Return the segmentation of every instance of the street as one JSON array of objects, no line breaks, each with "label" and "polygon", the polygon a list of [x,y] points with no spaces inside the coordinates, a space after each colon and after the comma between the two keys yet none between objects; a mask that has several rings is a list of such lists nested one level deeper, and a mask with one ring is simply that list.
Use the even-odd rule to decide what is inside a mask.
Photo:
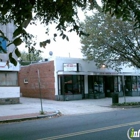
[{"label": "street", "polygon": [[[102,140],[106,139],[111,140],[127,140],[127,132],[132,126],[136,132],[140,129],[140,108],[133,108],[131,109],[125,109],[112,111],[110,112],[96,113],[77,115],[67,115],[56,118],[48,118],[36,120],[31,120],[20,122],[16,122],[10,123],[0,124],[0,140],[53,140],[60,139],[67,140],[74,140],[72,139],[81,140],[88,140],[95,139]],[[132,139],[136,139],[138,138],[134,138]]]}]

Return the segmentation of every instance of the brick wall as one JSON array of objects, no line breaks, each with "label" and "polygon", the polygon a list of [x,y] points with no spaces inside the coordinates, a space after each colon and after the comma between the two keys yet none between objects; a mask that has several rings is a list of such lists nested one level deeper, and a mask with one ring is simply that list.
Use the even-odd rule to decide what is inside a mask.
[{"label": "brick wall", "polygon": [[[21,92],[23,97],[28,97],[39,98],[40,96],[40,88],[41,90],[42,98],[50,99],[54,100],[55,98],[55,90],[54,81],[55,83],[54,74],[54,61],[48,61],[50,62],[46,62],[40,63],[32,64],[28,66],[21,67],[21,69],[19,73],[19,78],[20,92]],[[38,71],[39,69],[40,77],[40,87],[39,89],[38,76]],[[28,81],[28,83],[24,83],[24,79],[27,79]]]}]

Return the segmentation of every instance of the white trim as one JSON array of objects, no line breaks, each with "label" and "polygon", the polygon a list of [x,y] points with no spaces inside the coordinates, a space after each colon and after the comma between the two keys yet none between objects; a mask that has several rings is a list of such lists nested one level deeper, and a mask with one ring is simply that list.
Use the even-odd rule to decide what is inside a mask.
[{"label": "white trim", "polygon": [[28,79],[24,79],[24,83],[28,83]]},{"label": "white trim", "polygon": [[126,72],[116,73],[118,72],[72,72],[58,71],[57,74],[60,75],[96,75],[107,76],[105,75],[110,76],[116,76],[114,75],[123,76],[121,75],[128,76],[140,76],[140,73]]}]

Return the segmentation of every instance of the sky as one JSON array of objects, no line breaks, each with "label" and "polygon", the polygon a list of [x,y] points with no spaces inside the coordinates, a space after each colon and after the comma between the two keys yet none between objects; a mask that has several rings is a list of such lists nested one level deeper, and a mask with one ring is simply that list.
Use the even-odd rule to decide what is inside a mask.
[{"label": "sky", "polygon": [[[53,57],[57,56],[61,57],[65,57],[82,58],[83,56],[83,54],[81,52],[81,48],[80,37],[74,32],[72,32],[67,34],[69,38],[69,41],[63,39],[59,37],[57,37],[56,41],[57,42],[53,41],[49,44],[48,43],[45,49],[41,49],[44,52],[40,55],[44,58],[48,58],[50,57],[49,52],[52,51],[53,53]],[[37,37],[37,43],[36,48],[39,49],[40,49],[39,45],[39,42],[44,41],[47,39],[47,35],[45,33],[45,28],[42,24],[41,26],[38,22],[37,26],[33,25],[29,25],[27,28],[27,31],[31,33]],[[84,21],[85,17],[84,14],[80,9],[79,12],[79,17],[80,21]],[[56,32],[56,31],[53,25],[49,27],[52,34]],[[24,44],[23,44],[19,47],[20,51],[25,51]]]},{"label": "sky", "polygon": [[[73,33],[68,33],[69,41],[65,40],[67,39],[64,40],[60,37],[59,36],[56,38],[56,42],[52,40],[51,43],[46,45],[45,49],[41,49],[43,51],[42,56],[44,58],[48,58],[49,56],[49,52],[51,51],[53,52],[53,56],[71,57],[77,57],[81,58],[82,56],[81,50],[80,50],[81,48],[80,39],[76,34],[75,32],[71,32]],[[44,41],[49,37],[43,32],[45,32],[45,28],[43,26],[39,25],[36,27],[32,27],[34,26],[28,27],[31,29],[28,29],[33,31],[31,32],[35,35],[37,35],[37,46],[36,48],[40,49],[39,47],[39,42]],[[55,33],[54,27],[53,26],[51,27],[50,28],[51,33]]]}]

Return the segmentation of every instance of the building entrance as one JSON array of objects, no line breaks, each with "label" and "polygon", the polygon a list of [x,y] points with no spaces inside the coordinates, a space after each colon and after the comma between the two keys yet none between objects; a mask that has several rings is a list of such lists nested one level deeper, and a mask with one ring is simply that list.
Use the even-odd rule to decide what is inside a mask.
[{"label": "building entrance", "polygon": [[104,81],[104,89],[105,97],[111,97],[113,92],[114,92],[114,78],[116,77],[112,76],[105,76],[103,77]]}]

